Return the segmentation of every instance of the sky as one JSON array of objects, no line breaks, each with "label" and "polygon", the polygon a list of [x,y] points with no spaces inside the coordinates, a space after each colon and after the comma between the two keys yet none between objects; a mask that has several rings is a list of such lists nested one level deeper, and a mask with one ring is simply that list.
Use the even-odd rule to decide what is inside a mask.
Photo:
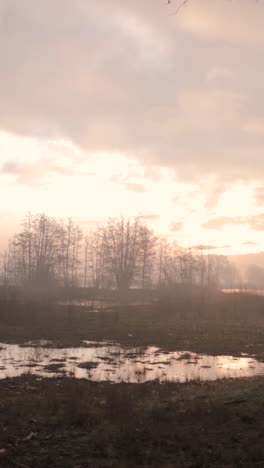
[{"label": "sky", "polygon": [[5,245],[27,211],[63,218],[72,217],[86,231],[110,216],[142,216],[155,231],[187,247],[203,245],[215,253],[234,254],[264,251],[264,66],[263,58],[264,36],[264,2],[252,0],[190,0],[187,6],[177,12],[180,1],[176,0],[169,5],[163,0],[103,0],[99,2],[73,0],[0,0],[0,214],[1,220],[0,247]]}]

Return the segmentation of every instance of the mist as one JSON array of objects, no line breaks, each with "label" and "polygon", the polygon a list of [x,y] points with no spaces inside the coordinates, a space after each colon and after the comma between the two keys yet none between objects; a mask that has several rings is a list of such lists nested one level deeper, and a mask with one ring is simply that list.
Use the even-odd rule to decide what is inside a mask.
[{"label": "mist", "polygon": [[213,247],[200,245],[193,248],[183,248],[178,243],[156,235],[141,216],[131,219],[123,217],[111,218],[86,233],[70,217],[67,222],[41,214],[33,215],[29,212],[23,220],[19,231],[10,238],[7,248],[1,255],[1,279],[2,293],[6,295],[10,289],[23,295],[48,296],[53,293],[70,295],[79,289],[79,294],[90,295],[95,298],[103,293],[115,294],[127,302],[130,291],[137,291],[143,298],[148,291],[158,296],[161,289],[171,289],[187,295],[195,291],[200,293],[203,298],[205,293],[223,288],[238,288],[241,282],[241,277],[236,267],[223,255],[212,254]]}]

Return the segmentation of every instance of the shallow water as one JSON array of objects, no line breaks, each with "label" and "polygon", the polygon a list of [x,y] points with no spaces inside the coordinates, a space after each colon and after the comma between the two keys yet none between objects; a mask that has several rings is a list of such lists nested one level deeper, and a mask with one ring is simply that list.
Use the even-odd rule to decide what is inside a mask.
[{"label": "shallow water", "polygon": [[222,289],[222,292],[229,294],[235,293],[253,295],[264,296],[264,289],[255,289],[243,288],[239,289],[237,288],[233,289],[229,288],[231,289]]},{"label": "shallow water", "polygon": [[[62,375],[88,379],[95,381],[128,382],[142,383],[154,379],[182,382],[199,379],[203,381],[225,378],[234,378],[258,375],[264,373],[264,363],[258,362],[246,354],[238,358],[230,356],[212,356],[183,352],[169,352],[165,353],[156,347],[125,349],[116,344],[107,342],[103,343],[89,342],[83,344],[88,347],[60,349],[49,347],[43,347],[44,343],[38,342],[31,342],[22,346],[14,345],[0,344],[0,379],[28,374],[46,377],[53,377]],[[88,368],[79,367],[80,365]]]},{"label": "shallow water", "polygon": [[112,301],[97,300],[83,299],[67,299],[63,300],[60,300],[56,302],[57,305],[62,306],[86,307],[92,311],[105,310],[109,309],[114,306],[119,304]]},{"label": "shallow water", "polygon": [[[120,303],[116,300],[110,300],[98,299],[94,300],[84,298],[80,299],[69,299],[59,300],[55,303],[60,306],[66,306],[83,307],[95,312],[103,310],[107,310],[112,311],[114,307],[120,307]],[[133,300],[129,299],[128,304],[130,306],[142,306],[143,304],[142,299],[133,298]],[[144,305],[153,304],[153,300],[145,298]]]}]

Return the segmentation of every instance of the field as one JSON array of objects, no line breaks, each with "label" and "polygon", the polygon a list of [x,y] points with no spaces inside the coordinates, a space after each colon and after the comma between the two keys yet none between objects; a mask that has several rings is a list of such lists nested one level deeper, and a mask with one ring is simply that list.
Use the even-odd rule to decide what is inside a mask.
[{"label": "field", "polygon": [[52,340],[56,345],[61,347],[80,346],[83,340],[112,340],[120,343],[125,346],[144,346],[155,345],[167,350],[181,350],[218,355],[224,354],[239,355],[243,352],[256,355],[261,359],[264,354],[264,297],[241,294],[228,295],[222,294],[209,303],[204,303],[187,300],[182,300],[173,304],[163,303],[141,306],[126,305],[112,307],[108,310],[92,311],[87,307],[73,305],[61,306],[43,303],[7,304],[0,305],[0,342],[13,343],[23,343],[30,340]]},{"label": "field", "polygon": [[142,385],[93,383],[87,381],[65,380],[47,380],[41,381],[28,377],[2,381],[0,387],[1,409],[0,466],[6,468],[11,466],[37,468],[60,468],[87,467],[100,468],[109,467],[120,468],[141,466],[146,467],[246,467],[264,466],[264,382],[261,378],[221,381],[210,383],[165,384],[151,383]]},{"label": "field", "polygon": [[[21,377],[0,381],[0,467],[41,468],[51,466],[55,468],[154,467],[264,467],[264,378],[221,380],[213,382],[161,383],[156,381],[139,384],[96,382],[66,378],[39,379],[28,374]],[[113,310],[93,311],[77,306],[53,306],[45,304],[2,304],[0,311],[0,343],[22,343],[26,341],[43,339],[50,340],[60,347],[80,346],[83,340],[114,340],[126,347],[156,345],[165,350],[183,350],[215,355],[222,354],[238,356],[243,352],[264,360],[264,297],[234,295],[218,295],[210,304],[181,301],[175,304],[162,304],[139,306],[116,306]]]}]

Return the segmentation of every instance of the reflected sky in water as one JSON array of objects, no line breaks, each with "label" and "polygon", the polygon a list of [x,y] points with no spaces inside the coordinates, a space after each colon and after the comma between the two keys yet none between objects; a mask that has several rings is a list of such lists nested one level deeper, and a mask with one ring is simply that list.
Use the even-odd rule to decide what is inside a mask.
[{"label": "reflected sky in water", "polygon": [[94,309],[95,311],[100,310],[108,309],[113,306],[119,304],[112,301],[112,302],[101,300],[93,300],[87,299],[83,298],[85,299],[69,299],[61,300],[57,301],[57,305],[64,306],[71,306],[86,307],[93,310]]},{"label": "reflected sky in water", "polygon": [[60,375],[69,376],[97,381],[126,382],[133,382],[142,383],[154,379],[184,382],[199,379],[203,381],[224,378],[234,378],[258,375],[264,373],[264,363],[259,362],[248,356],[243,356],[238,358],[230,356],[209,356],[186,352],[162,352],[158,347],[138,348],[123,348],[116,344],[108,342],[103,343],[89,342],[84,343],[87,347],[61,349],[50,347],[42,347],[51,344],[47,342],[26,343],[24,346],[0,344],[0,378],[20,376],[26,373],[46,377],[54,377]]}]

